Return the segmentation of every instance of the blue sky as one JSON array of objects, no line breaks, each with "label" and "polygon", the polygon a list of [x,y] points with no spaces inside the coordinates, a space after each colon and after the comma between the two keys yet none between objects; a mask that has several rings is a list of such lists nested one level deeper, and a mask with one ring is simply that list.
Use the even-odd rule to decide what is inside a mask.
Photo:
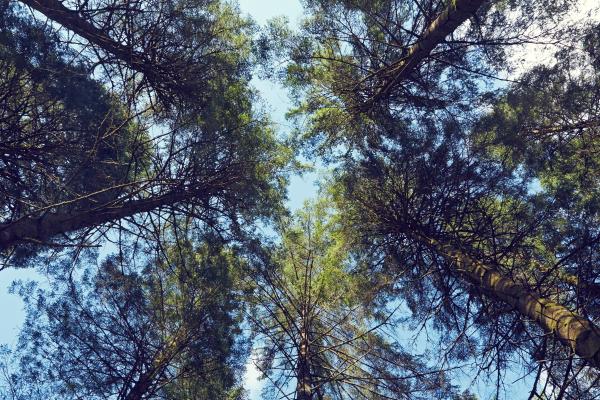
[{"label": "blue sky", "polygon": [[[240,9],[243,13],[251,16],[258,25],[263,26],[271,19],[282,16],[287,17],[291,27],[296,27],[303,16],[303,9],[299,0],[239,0]],[[286,135],[290,133],[292,127],[290,122],[285,119],[285,114],[292,105],[286,89],[277,83],[263,79],[254,78],[252,82],[253,86],[258,89],[265,103],[271,119],[276,125],[279,135]],[[291,176],[288,192],[288,207],[293,210],[300,208],[306,200],[315,196],[317,191],[315,184],[320,171],[318,169],[313,172],[307,173],[302,176]]]},{"label": "blue sky", "polygon": [[[263,26],[273,17],[286,16],[292,26],[297,26],[299,21],[302,17],[303,10],[299,0],[240,0],[239,5],[242,12],[250,15],[259,25]],[[280,135],[288,135],[292,128],[289,121],[285,120],[285,114],[292,105],[285,88],[278,84],[270,81],[255,78],[252,83],[259,91],[266,104],[267,111],[274,122]],[[293,210],[300,208],[305,201],[317,195],[315,185],[318,173],[308,173],[303,176],[291,176],[288,192],[288,207]],[[260,373],[250,359],[246,366],[246,372],[244,376],[244,385],[251,400],[259,399],[262,387],[264,382],[259,380]]]},{"label": "blue sky", "polygon": [[[23,304],[17,295],[9,294],[8,289],[12,282],[19,279],[25,280],[30,279],[45,280],[33,270],[18,270],[10,268],[0,272],[0,344],[5,344],[11,347],[15,346],[18,331],[24,319]],[[279,16],[287,16],[292,26],[296,26],[303,13],[301,3],[296,0],[240,0],[239,5],[242,12],[248,14],[262,27],[269,19]],[[276,83],[258,79],[254,79],[252,83],[259,91],[266,104],[266,108],[281,135],[289,134],[291,128],[290,123],[286,121],[284,115],[291,105],[286,90]],[[292,176],[288,193],[289,197],[288,205],[292,210],[301,207],[305,200],[313,198],[317,192],[315,184],[319,171],[301,176]],[[251,399],[258,399],[261,383],[257,380],[259,373],[249,364],[245,379],[245,383],[250,392]],[[583,1],[584,9],[593,4],[594,0]],[[466,376],[461,383],[465,386],[469,384],[470,379]],[[523,385],[517,389],[513,389],[515,393],[522,393]],[[515,378],[519,376],[517,371]],[[517,394],[516,398],[520,398]]]},{"label": "blue sky", "polygon": [[[12,348],[16,347],[20,328],[24,321],[23,303],[18,295],[9,293],[9,288],[14,280],[35,280],[44,285],[46,279],[34,270],[9,268],[0,272],[0,345],[6,345]],[[271,18],[283,15],[287,16],[292,26],[296,25],[302,17],[302,7],[299,1],[291,0],[280,1],[276,0],[241,0],[239,4],[242,12],[251,16],[261,27]],[[254,79],[252,83],[260,93],[265,102],[266,109],[281,135],[287,135],[292,128],[285,118],[286,111],[290,108],[291,104],[286,90],[278,84],[264,80]],[[293,210],[300,208],[304,201],[315,196],[317,191],[315,183],[318,172],[291,177],[288,195],[288,207]],[[259,399],[261,383],[257,381],[258,373],[250,364],[245,381],[248,387],[252,399]]]}]

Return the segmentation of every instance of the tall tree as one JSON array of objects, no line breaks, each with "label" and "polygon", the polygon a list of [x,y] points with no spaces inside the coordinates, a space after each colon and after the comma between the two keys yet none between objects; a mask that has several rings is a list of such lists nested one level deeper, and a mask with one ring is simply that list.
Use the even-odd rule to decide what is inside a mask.
[{"label": "tall tree", "polygon": [[[563,50],[556,55],[557,63],[551,67],[538,67],[526,75],[520,84],[512,85],[491,112],[478,122],[473,136],[476,150],[487,162],[501,165],[515,175],[519,174],[526,178],[536,213],[537,223],[528,240],[526,253],[532,258],[532,268],[544,272],[540,278],[542,282],[552,281],[578,312],[597,322],[599,295],[597,257],[598,186],[595,178],[598,173],[596,152],[598,103],[598,65],[597,61],[598,29],[596,24],[589,26],[581,43],[572,50]],[[568,393],[575,387],[577,397],[586,386],[566,385],[565,381],[577,379],[596,379],[594,374],[585,378],[585,372],[575,363],[549,372],[550,378],[561,391]]]},{"label": "tall tree", "polygon": [[313,204],[309,204],[291,220],[282,221],[281,242],[260,273],[255,274],[258,285],[249,303],[256,305],[250,317],[251,324],[257,335],[257,366],[271,382],[271,395],[276,398],[294,398],[299,400],[326,399],[418,398],[448,398],[454,390],[444,373],[427,366],[421,357],[412,356],[395,341],[391,322],[395,319],[393,311],[373,313],[371,293],[363,276],[355,274],[348,243],[339,229],[339,215],[331,215],[330,199],[322,199]]},{"label": "tall tree", "polygon": [[231,62],[237,51],[244,51],[245,41],[240,31],[249,27],[249,22],[242,20],[231,6],[218,0],[148,1],[144,0],[99,2],[91,1],[23,0],[23,4],[70,32],[60,35],[62,41],[79,49],[78,59],[82,57],[107,80],[120,87],[130,96],[149,95],[151,101],[157,101],[162,111],[183,112],[185,107],[202,107],[209,106],[217,88],[212,83],[219,81],[220,76],[244,73],[244,67],[241,63]]},{"label": "tall tree", "polygon": [[51,289],[36,289],[26,284],[17,289],[26,300],[28,316],[20,338],[21,345],[16,355],[20,361],[20,369],[11,376],[13,393],[4,393],[8,398],[25,399],[33,386],[51,398],[71,399],[86,398],[92,399],[113,398],[132,400],[164,398],[175,399],[203,398],[230,399],[240,392],[238,385],[244,363],[246,346],[240,336],[241,309],[236,287],[239,260],[217,240],[208,238],[199,243],[179,232],[181,236],[165,235],[161,248],[149,249],[149,254],[115,255],[105,258],[97,272],[94,266],[71,276],[70,280],[57,279]]},{"label": "tall tree", "polygon": [[[539,228],[550,221],[565,223],[551,214],[561,208],[530,195],[531,181],[517,166],[509,167],[482,153],[472,144],[481,138],[476,132],[487,102],[496,100],[496,93],[485,94],[485,88],[507,59],[507,46],[528,41],[528,30],[539,23],[544,36],[561,13],[552,15],[546,11],[565,11],[566,2],[512,2],[517,19],[506,18],[506,2],[489,2],[474,6],[472,20],[450,26],[442,22],[453,11],[440,2],[311,2],[313,14],[306,27],[307,38],[295,39],[292,55],[295,62],[288,66],[288,82],[299,94],[299,106],[295,113],[309,117],[304,139],[335,160],[342,193],[338,199],[347,224],[363,244],[360,253],[369,255],[373,282],[384,287],[393,302],[399,295],[409,301],[415,319],[438,329],[449,358],[462,359],[473,357],[483,370],[502,370],[509,361],[522,354],[527,365],[536,367],[536,360],[550,358],[567,371],[561,387],[569,387],[583,397],[594,381],[572,379],[573,367],[560,362],[563,357],[577,364],[576,370],[598,363],[600,339],[594,316],[574,293],[594,293],[594,279],[580,280],[571,268],[558,268],[548,257],[552,243],[546,242],[549,230]],[[433,21],[441,27],[439,41],[430,41]],[[539,114],[531,113],[535,127],[548,127]],[[589,129],[593,124],[594,116],[580,125],[574,124],[571,129]],[[538,10],[534,18],[522,17],[525,8]],[[507,126],[512,137],[522,132]],[[563,345],[556,347],[551,337]]]},{"label": "tall tree", "polygon": [[449,116],[468,125],[470,117],[479,110],[487,84],[498,86],[499,72],[510,68],[509,48],[536,41],[557,42],[573,35],[559,28],[558,21],[572,3],[563,1],[450,1],[399,1],[307,1],[310,14],[300,35],[290,33],[286,42],[290,51],[286,54],[292,62],[286,64],[286,81],[299,95],[299,106],[295,113],[310,114],[310,124],[302,134],[322,145],[323,152],[340,144],[351,147],[376,146],[385,138],[413,128],[421,129]]},{"label": "tall tree", "polygon": [[[203,12],[202,20],[211,27],[209,48],[214,47],[215,61],[202,59],[217,71],[213,78],[204,79],[202,84],[220,93],[205,100],[201,108],[185,107],[169,118],[157,111],[149,112],[146,97],[137,92],[131,95],[110,87],[92,77],[89,62],[81,57],[81,49],[62,43],[62,32],[53,32],[52,26],[38,22],[12,2],[2,2],[3,34],[3,115],[0,129],[7,140],[3,141],[1,187],[5,195],[0,224],[0,246],[6,254],[27,249],[26,243],[58,246],[78,244],[99,229],[101,233],[117,221],[129,220],[131,230],[144,225],[135,217],[148,218],[149,212],[174,211],[182,208],[206,219],[238,220],[268,214],[271,207],[276,205],[282,181],[281,168],[286,162],[289,152],[278,144],[266,118],[253,110],[254,95],[248,85],[248,60],[251,44],[246,34],[247,22],[240,18],[233,9],[215,4]],[[174,13],[180,17],[181,29],[195,21],[199,24],[188,26],[193,35],[201,34],[203,24],[187,14]],[[141,18],[146,14],[142,9],[134,8]]]}]

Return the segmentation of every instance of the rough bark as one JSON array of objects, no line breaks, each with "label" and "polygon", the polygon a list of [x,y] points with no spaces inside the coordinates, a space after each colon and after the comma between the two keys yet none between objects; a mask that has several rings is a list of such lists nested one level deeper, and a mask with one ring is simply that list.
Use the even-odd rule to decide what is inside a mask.
[{"label": "rough bark", "polygon": [[525,287],[504,276],[493,268],[478,261],[450,245],[444,244],[430,238],[424,237],[420,240],[424,240],[440,254],[449,260],[453,261],[457,274],[473,283],[494,297],[508,304],[524,316],[534,321],[547,332],[551,333],[563,344],[570,347],[574,353],[584,359],[593,367],[600,368],[600,329],[591,322],[558,303],[540,296],[532,292]]}]

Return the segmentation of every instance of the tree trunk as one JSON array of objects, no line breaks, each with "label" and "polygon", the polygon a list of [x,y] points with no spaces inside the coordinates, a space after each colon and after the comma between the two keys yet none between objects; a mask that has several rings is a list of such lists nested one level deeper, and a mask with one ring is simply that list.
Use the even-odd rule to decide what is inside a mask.
[{"label": "tree trunk", "polygon": [[454,262],[456,271],[462,277],[478,286],[494,297],[510,305],[524,316],[533,320],[547,332],[551,333],[563,344],[570,347],[574,353],[587,361],[591,366],[600,367],[600,329],[589,321],[560,304],[540,296],[504,276],[493,268],[478,261],[449,245],[441,243],[434,239],[423,237],[419,240],[425,241],[439,253],[447,259]]},{"label": "tree trunk", "polygon": [[157,72],[145,59],[143,55],[136,51],[131,46],[126,46],[114,40],[103,31],[95,26],[85,19],[75,10],[71,10],[67,8],[59,0],[19,0],[24,4],[32,8],[71,31],[82,37],[91,43],[101,48],[127,64],[131,68],[153,79],[157,78]]},{"label": "tree trunk", "polygon": [[297,364],[297,379],[296,400],[312,400],[313,397],[312,382],[310,370],[310,364],[308,356],[309,355],[308,348],[308,341],[303,333],[301,337],[301,340]]},{"label": "tree trunk", "polygon": [[389,93],[393,88],[411,74],[422,60],[426,58],[436,46],[440,43],[459,26],[469,18],[483,4],[485,0],[450,0],[448,7],[433,20],[417,42],[407,50],[406,56],[398,60],[389,66],[380,70],[375,73],[375,78],[381,80],[379,89],[367,103],[367,108]]},{"label": "tree trunk", "polygon": [[296,400],[313,400],[313,385],[311,373],[310,347],[307,314],[307,305],[303,304],[301,312],[301,321],[300,338],[298,350],[298,356],[296,370],[297,385],[296,394]]},{"label": "tree trunk", "polygon": [[[177,76],[173,61],[161,63],[155,61],[151,54],[145,54],[143,50],[137,50],[129,43],[125,45],[113,39],[104,31],[98,28],[79,14],[77,10],[71,10],[67,8],[58,0],[18,0],[22,3],[45,15],[49,19],[54,21],[85,39],[90,43],[97,46],[126,64],[132,69],[143,74],[146,79],[157,85],[172,85],[176,86],[180,84],[179,80],[184,81],[183,77]],[[168,22],[163,20],[163,24]]]},{"label": "tree trunk", "polygon": [[98,226],[102,224],[174,204],[182,201],[194,199],[205,199],[215,195],[225,186],[226,179],[219,184],[206,184],[202,187],[192,188],[184,188],[162,195],[127,202],[117,206],[110,206],[66,213],[48,213],[42,216],[22,218],[16,221],[0,224],[0,250],[5,249],[22,242],[30,242],[44,244],[47,239],[62,233],[66,233],[89,227]]},{"label": "tree trunk", "polygon": [[139,378],[140,379],[127,394],[123,400],[140,400],[146,395],[150,388],[151,384],[151,378],[144,376]]}]

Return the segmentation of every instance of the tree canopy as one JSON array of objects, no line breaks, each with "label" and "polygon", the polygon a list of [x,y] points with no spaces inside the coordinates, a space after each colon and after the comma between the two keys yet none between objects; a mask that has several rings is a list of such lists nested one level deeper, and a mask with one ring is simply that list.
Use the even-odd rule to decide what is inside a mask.
[{"label": "tree canopy", "polygon": [[[600,397],[600,183],[600,163],[596,143],[600,120],[600,24],[592,15],[573,21],[581,2],[566,0],[304,0],[305,17],[296,29],[277,18],[260,28],[232,2],[216,0],[0,0],[0,268],[32,268],[45,276],[45,283],[17,282],[12,288],[26,303],[26,320],[15,348],[1,348],[0,395],[10,399],[246,399],[242,372],[252,365],[265,381],[263,397],[301,400],[348,399],[473,399],[477,398],[590,399]],[[292,134],[283,133],[266,112],[252,79],[258,74],[286,87],[294,104],[287,115],[294,125]],[[305,170],[306,160],[327,167],[317,197],[296,211],[286,208],[288,178]],[[518,52],[538,51],[544,45],[549,62],[521,63]],[[509,389],[513,375],[523,389]],[[478,382],[490,388],[478,394]]]}]

